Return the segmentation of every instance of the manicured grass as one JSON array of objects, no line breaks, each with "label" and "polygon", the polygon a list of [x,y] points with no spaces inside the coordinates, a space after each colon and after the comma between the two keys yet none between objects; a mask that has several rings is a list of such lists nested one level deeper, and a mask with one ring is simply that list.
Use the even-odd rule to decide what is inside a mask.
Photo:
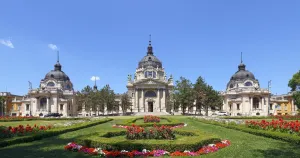
[{"label": "manicured grass", "polygon": [[[201,131],[215,134],[219,136],[223,139],[227,139],[231,141],[232,144],[229,147],[222,149],[215,153],[209,153],[211,154],[200,156],[203,157],[246,157],[244,158],[252,157],[256,158],[263,157],[300,157],[300,146],[281,141],[254,135],[230,129],[225,128],[218,126],[207,124],[202,123],[197,121],[188,119],[187,117],[181,116],[173,116],[180,121],[188,124],[187,128],[193,130],[201,130]],[[63,148],[67,143],[72,141],[79,137],[90,134],[94,132],[101,132],[105,133],[109,131],[117,131],[121,129],[115,128],[110,128],[115,124],[122,119],[126,119],[130,117],[114,117],[115,121],[108,122],[103,124],[87,128],[72,132],[70,132],[53,137],[33,142],[20,144],[7,147],[0,149],[1,158],[12,157],[10,158],[21,157],[42,157],[46,158],[61,157],[78,157],[89,156],[84,154],[66,151],[65,152]]]}]

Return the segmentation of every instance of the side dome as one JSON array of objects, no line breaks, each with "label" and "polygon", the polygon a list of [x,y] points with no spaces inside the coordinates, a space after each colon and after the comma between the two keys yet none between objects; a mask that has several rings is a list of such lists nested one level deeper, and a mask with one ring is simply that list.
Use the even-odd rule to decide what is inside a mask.
[{"label": "side dome", "polygon": [[253,73],[245,69],[246,66],[242,63],[238,66],[239,69],[231,78],[230,80],[236,80],[234,81],[239,80],[243,80],[248,79],[255,80],[255,77]]},{"label": "side dome", "polygon": [[45,79],[45,80],[48,79],[54,79],[60,81],[70,81],[69,77],[64,73],[61,69],[62,66],[60,64],[58,60],[54,67],[54,70],[52,70],[46,74]]}]

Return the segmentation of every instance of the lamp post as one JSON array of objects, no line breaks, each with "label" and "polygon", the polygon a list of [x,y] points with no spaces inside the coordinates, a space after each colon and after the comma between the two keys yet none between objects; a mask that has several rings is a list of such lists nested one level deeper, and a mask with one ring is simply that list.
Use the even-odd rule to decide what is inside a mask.
[{"label": "lamp post", "polygon": [[271,95],[270,91],[271,85],[271,81],[272,80],[268,81],[268,106],[267,113],[269,116],[270,103],[270,99]]}]

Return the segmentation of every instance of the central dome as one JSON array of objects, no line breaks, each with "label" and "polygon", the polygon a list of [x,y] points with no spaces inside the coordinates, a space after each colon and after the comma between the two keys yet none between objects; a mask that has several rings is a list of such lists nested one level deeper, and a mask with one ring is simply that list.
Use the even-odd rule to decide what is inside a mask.
[{"label": "central dome", "polygon": [[153,66],[151,67],[156,68],[162,68],[162,64],[160,60],[155,56],[153,54],[153,49],[151,43],[151,41],[149,41],[149,45],[147,49],[148,51],[147,50],[147,55],[144,57],[142,59],[139,63],[138,66],[138,68],[145,68]]},{"label": "central dome", "polygon": [[70,81],[69,77],[62,71],[61,72],[61,67],[62,67],[59,62],[57,62],[54,67],[55,67],[54,70],[52,70],[46,74],[45,79],[45,80],[48,79],[54,79],[60,81]]}]

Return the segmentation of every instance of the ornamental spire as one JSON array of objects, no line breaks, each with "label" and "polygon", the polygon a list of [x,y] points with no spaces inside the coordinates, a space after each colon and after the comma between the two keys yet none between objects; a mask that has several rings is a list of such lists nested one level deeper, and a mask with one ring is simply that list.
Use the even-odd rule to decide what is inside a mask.
[{"label": "ornamental spire", "polygon": [[151,33],[149,36],[149,44],[147,49],[148,51],[147,50],[147,55],[153,55],[153,49],[151,43],[152,42],[151,39]]},{"label": "ornamental spire", "polygon": [[57,51],[57,61],[59,64],[59,51]]},{"label": "ornamental spire", "polygon": [[242,51],[241,54],[241,63],[243,63],[242,55]]}]

